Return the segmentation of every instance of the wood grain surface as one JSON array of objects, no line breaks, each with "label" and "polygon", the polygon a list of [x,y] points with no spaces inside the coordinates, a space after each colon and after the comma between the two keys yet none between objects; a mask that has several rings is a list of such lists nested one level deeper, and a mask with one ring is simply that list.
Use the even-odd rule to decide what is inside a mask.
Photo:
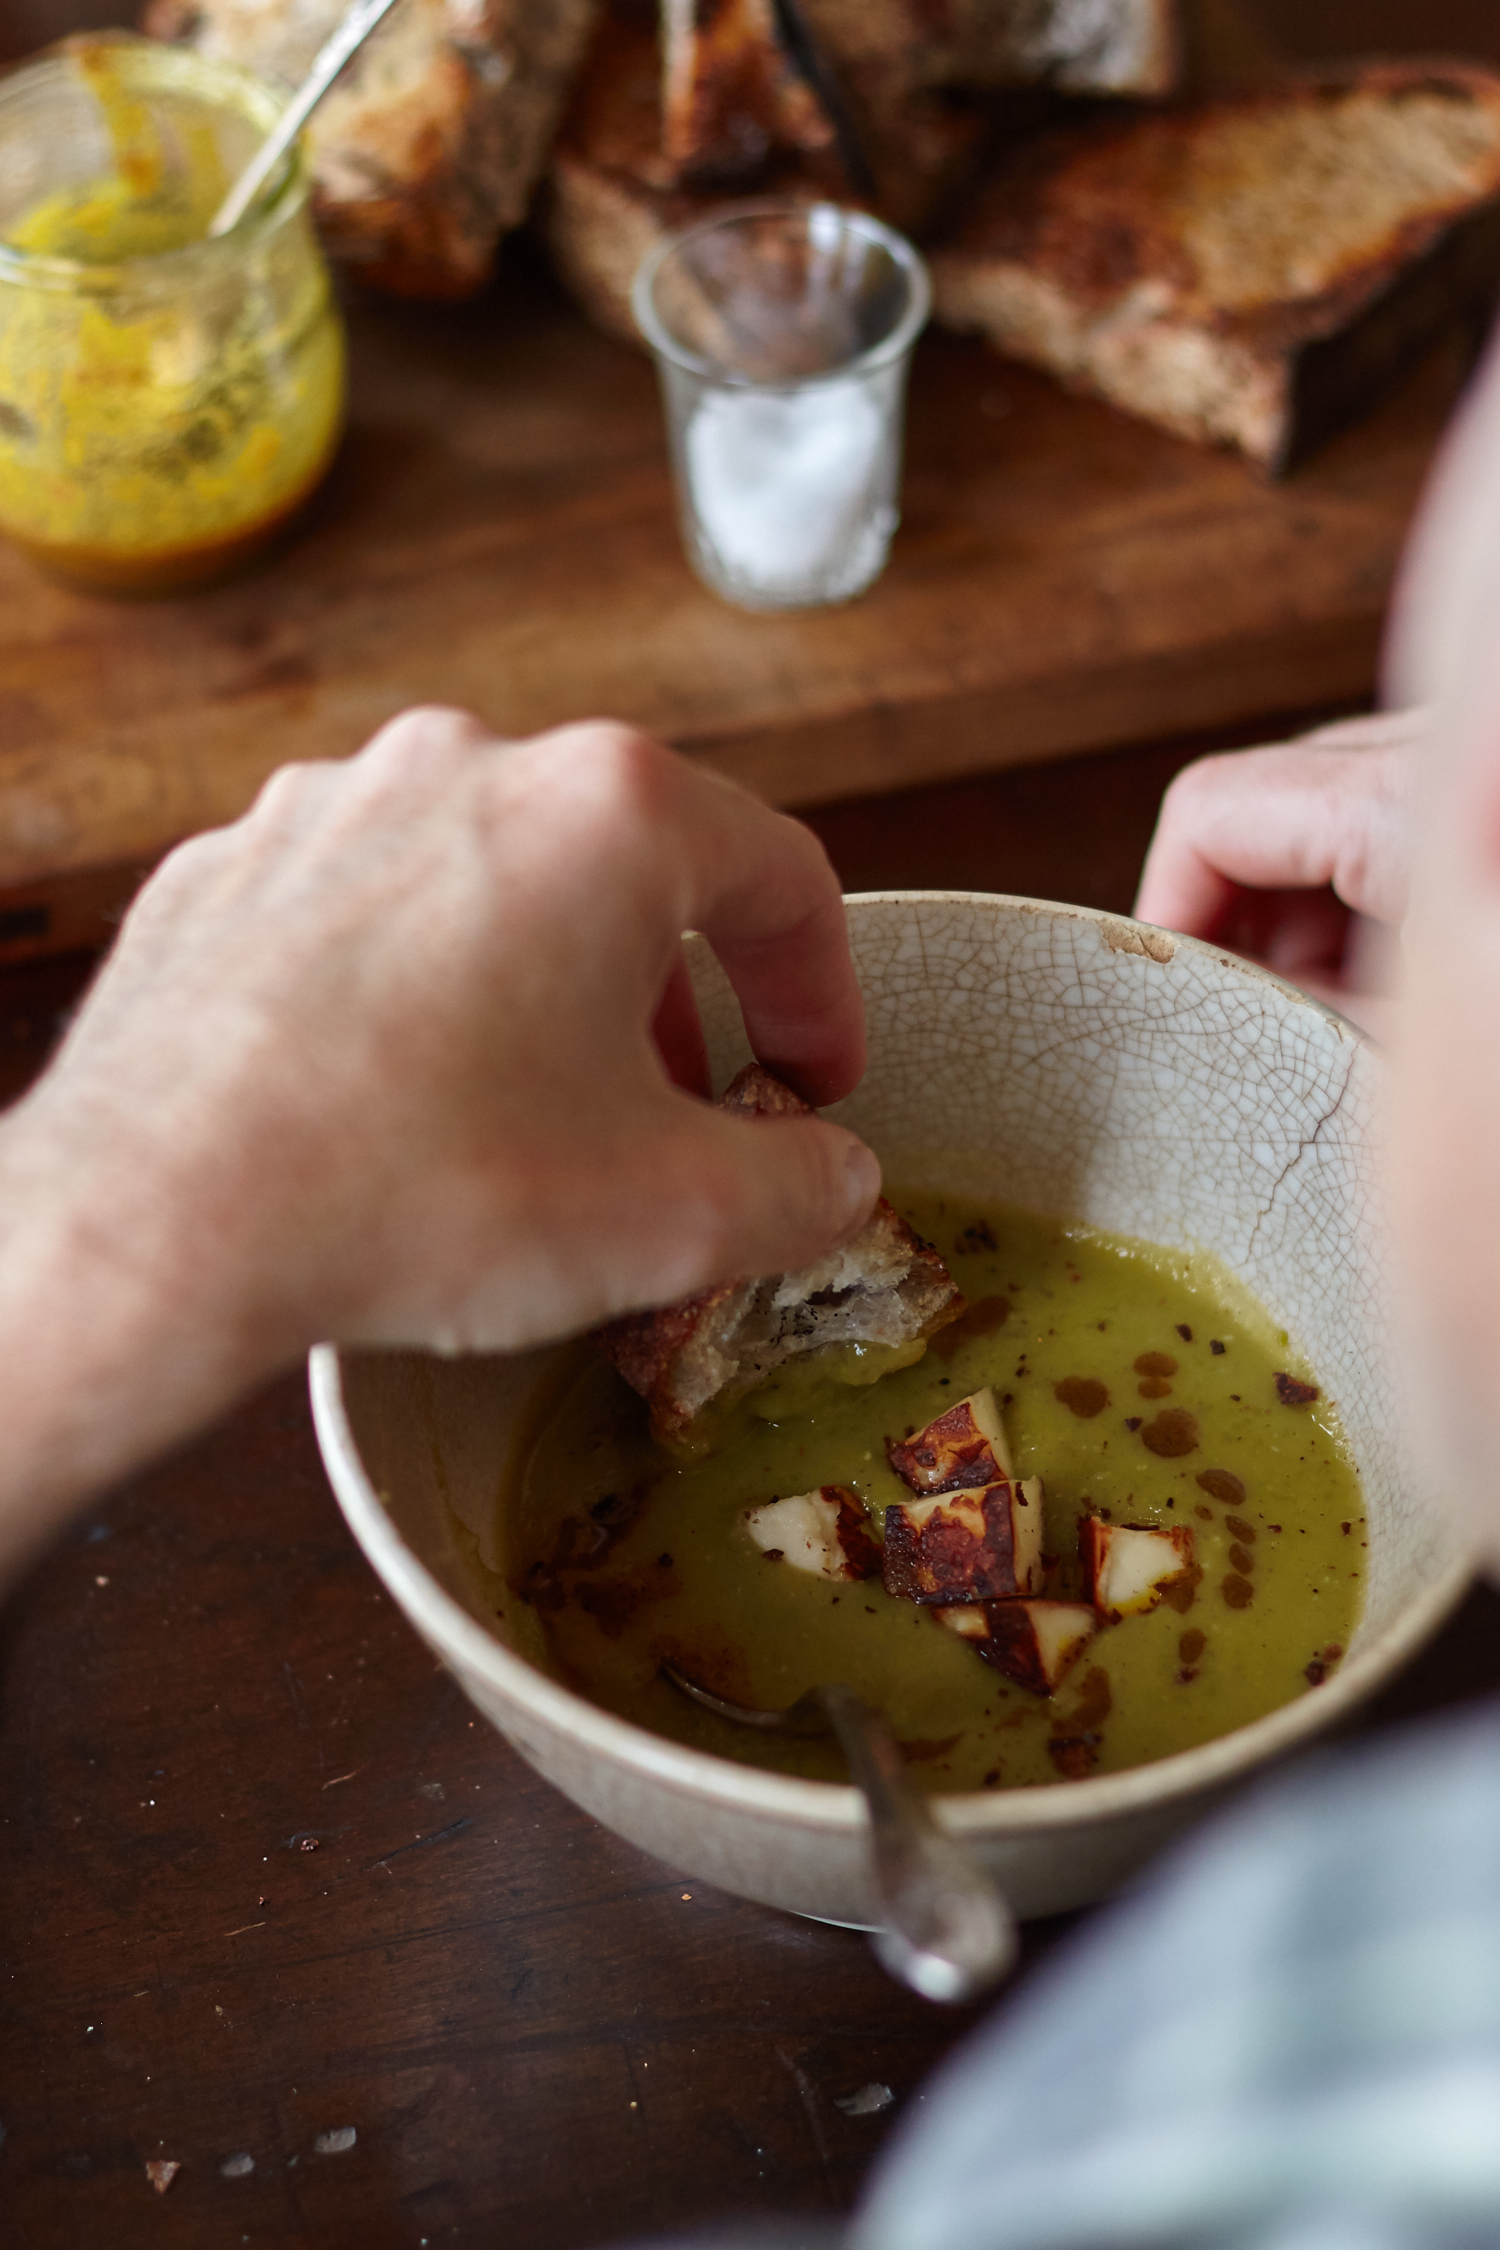
[{"label": "wood grain surface", "polygon": [[847,608],[793,617],[748,617],[715,600],[686,571],[675,526],[654,376],[641,356],[590,331],[518,251],[491,297],[458,311],[352,305],[354,408],[344,454],[305,531],[248,579],[189,599],[125,605],[48,586],[8,549],[0,560],[0,884],[159,852],[182,835],[237,814],[277,763],[349,753],[383,720],[414,701],[461,702],[505,734],[608,712],[647,727],[781,803],[802,804],[1251,717],[1275,699],[1313,703],[1368,695],[1390,577],[1434,439],[1463,369],[1458,347],[1437,354],[1395,398],[1281,488],[1263,485],[1237,460],[1184,445],[997,362],[978,344],[933,335],[920,348],[913,384],[903,528],[886,578]]},{"label": "wood grain surface", "polygon": [[[1462,342],[1440,349],[1388,404],[1279,488],[1264,487],[1238,461],[1177,442],[1000,362],[976,343],[933,335],[919,349],[912,390],[904,522],[888,574],[867,598],[838,611],[767,620],[734,613],[695,584],[679,551],[655,384],[645,359],[589,331],[518,242],[482,302],[455,310],[350,302],[354,377],[351,432],[337,471],[301,534],[246,581],[186,600],[121,605],[51,587],[0,547],[0,881],[15,928],[0,915],[0,954],[72,941],[175,839],[240,812],[270,769],[289,758],[347,755],[381,721],[412,700],[462,701],[507,733],[607,711],[651,728],[779,802],[804,806],[1191,729],[1235,727],[1248,739],[1275,707],[1367,701],[1391,576],[1426,463],[1464,367]],[[1500,51],[1500,27],[1483,0],[1381,0],[1374,17],[1334,1],[1237,0],[1288,54],[1429,41],[1470,52]],[[94,0],[26,0],[0,20],[0,53],[108,16]],[[1212,15],[1236,0],[1193,0]]]}]

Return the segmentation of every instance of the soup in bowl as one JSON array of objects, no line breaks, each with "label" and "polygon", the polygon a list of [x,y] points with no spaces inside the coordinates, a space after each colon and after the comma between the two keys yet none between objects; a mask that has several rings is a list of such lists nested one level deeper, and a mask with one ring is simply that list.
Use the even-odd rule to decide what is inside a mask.
[{"label": "soup in bowl", "polygon": [[[819,1679],[848,1678],[885,1707],[917,1778],[1023,1916],[1097,1899],[1237,1781],[1348,1717],[1437,1627],[1465,1586],[1467,1565],[1406,1451],[1387,1350],[1372,1133],[1380,1060],[1343,1022],[1287,985],[1208,946],[1082,909],[986,895],[922,892],[851,898],[848,923],[869,1019],[870,1068],[837,1115],[879,1151],[893,1200],[948,1260],[968,1309],[876,1382],[809,1386],[783,1374],[696,1458],[673,1459],[652,1442],[641,1405],[587,1344],[505,1357],[317,1351],[311,1385],[323,1457],[353,1532],[416,1628],[520,1753],[588,1812],[682,1872],[785,1909],[853,1924],[871,1919],[863,1806],[827,1747],[746,1735],[686,1702],[657,1675],[663,1653],[737,1701],[788,1702]],[[878,1534],[910,1500],[899,1466],[928,1419],[968,1396],[990,1400],[1046,1519],[1026,1603],[964,1608],[881,1566]],[[849,1576],[797,1569],[754,1520],[781,1499],[843,1487],[877,1538]],[[1179,1562],[1147,1596],[1110,1605],[1101,1557],[1120,1530],[1175,1541]],[[692,965],[718,1083],[750,1059],[733,993],[696,940]],[[1080,1623],[1054,1687],[1014,1655],[1018,1624],[1054,1627],[1069,1606]]]}]

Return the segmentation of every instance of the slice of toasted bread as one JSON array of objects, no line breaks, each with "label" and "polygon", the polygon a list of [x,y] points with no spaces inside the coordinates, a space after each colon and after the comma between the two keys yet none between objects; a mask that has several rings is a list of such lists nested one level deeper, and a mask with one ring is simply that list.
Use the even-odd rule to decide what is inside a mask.
[{"label": "slice of toasted bread", "polygon": [[[704,136],[709,113],[711,44],[697,38],[684,42],[692,69],[675,128],[662,113],[662,57],[650,26],[622,11],[609,14],[600,26],[554,151],[544,224],[557,269],[592,319],[611,333],[639,344],[629,302],[631,283],[644,257],[669,233],[709,214],[730,195],[761,194],[871,206],[907,232],[923,234],[948,213],[961,186],[972,180],[987,143],[989,124],[983,112],[934,93],[914,93],[893,104],[872,129],[795,134],[764,120],[762,155],[749,170],[742,163],[755,140],[755,104],[741,98],[740,168],[729,185],[715,171]],[[674,49],[667,46],[667,78],[672,83]]]},{"label": "slice of toasted bread", "polygon": [[952,238],[932,255],[938,317],[950,326],[981,331],[1001,349],[1186,437],[1232,446],[1276,474],[1357,413],[1456,310],[1491,303],[1500,277],[1500,77],[1474,66],[1405,62],[1367,66],[1345,77],[1300,80],[1280,89],[1058,132],[1013,150]]},{"label": "slice of toasted bread", "polygon": [[662,100],[662,153],[684,178],[730,185],[754,177],[774,151],[802,151],[818,156],[836,147],[836,127],[820,94],[783,37],[773,0],[661,0]]},{"label": "slice of toasted bread", "polygon": [[984,89],[1048,83],[1067,93],[1160,96],[1173,90],[1179,66],[1178,0],[986,0],[836,0],[789,0],[832,67],[882,100],[937,89]]},{"label": "slice of toasted bread", "polygon": [[[663,147],[662,74],[658,41],[651,27],[616,13],[601,23],[554,151],[544,214],[545,233],[560,275],[596,325],[636,345],[641,341],[629,306],[632,281],[645,256],[671,232],[711,212],[725,197],[703,185],[683,184],[679,166]],[[755,178],[756,191],[806,198],[848,197],[848,181],[834,151],[811,156],[771,146]]]},{"label": "slice of toasted bread", "polygon": [[[468,296],[488,279],[501,235],[520,223],[547,158],[571,84],[583,59],[600,0],[401,0],[315,111],[307,129],[313,169],[315,209],[329,250],[381,286],[401,294],[438,299]],[[347,0],[148,0],[142,20],[146,31],[295,84],[304,76],[319,46],[343,14]]]},{"label": "slice of toasted bread", "polygon": [[[902,1349],[918,1342],[961,1313],[965,1304],[942,1260],[882,1197],[861,1231],[801,1272],[727,1282],[673,1306],[629,1315],[596,1331],[596,1341],[627,1382],[649,1402],[654,1432],[667,1442],[691,1441],[691,1425],[710,1407],[724,1407],[758,1387],[790,1361],[856,1344]],[[740,1072],[723,1095],[719,1106],[751,1116],[811,1115],[808,1104],[756,1064]]]}]

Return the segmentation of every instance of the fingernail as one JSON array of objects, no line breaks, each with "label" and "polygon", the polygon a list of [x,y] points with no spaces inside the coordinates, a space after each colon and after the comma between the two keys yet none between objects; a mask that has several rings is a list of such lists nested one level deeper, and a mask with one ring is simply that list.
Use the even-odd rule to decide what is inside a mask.
[{"label": "fingernail", "polygon": [[845,1166],[847,1209],[851,1218],[865,1213],[879,1193],[881,1185],[881,1165],[872,1150],[857,1140],[851,1140],[846,1152]]}]

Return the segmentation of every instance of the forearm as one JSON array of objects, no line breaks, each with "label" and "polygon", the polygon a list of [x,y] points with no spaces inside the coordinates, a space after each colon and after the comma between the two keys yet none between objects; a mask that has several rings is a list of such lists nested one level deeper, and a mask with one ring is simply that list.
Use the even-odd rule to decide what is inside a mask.
[{"label": "forearm", "polygon": [[0,1121],[0,1393],[4,1399],[4,1445],[0,1452],[0,1586],[90,1495],[212,1418],[285,1356],[265,1324],[236,1303],[231,1283],[235,1262],[232,1245],[204,1237],[187,1212],[174,1208],[171,1189],[144,1174],[124,1148],[109,1163],[81,1162],[47,1100],[32,1098]]}]

